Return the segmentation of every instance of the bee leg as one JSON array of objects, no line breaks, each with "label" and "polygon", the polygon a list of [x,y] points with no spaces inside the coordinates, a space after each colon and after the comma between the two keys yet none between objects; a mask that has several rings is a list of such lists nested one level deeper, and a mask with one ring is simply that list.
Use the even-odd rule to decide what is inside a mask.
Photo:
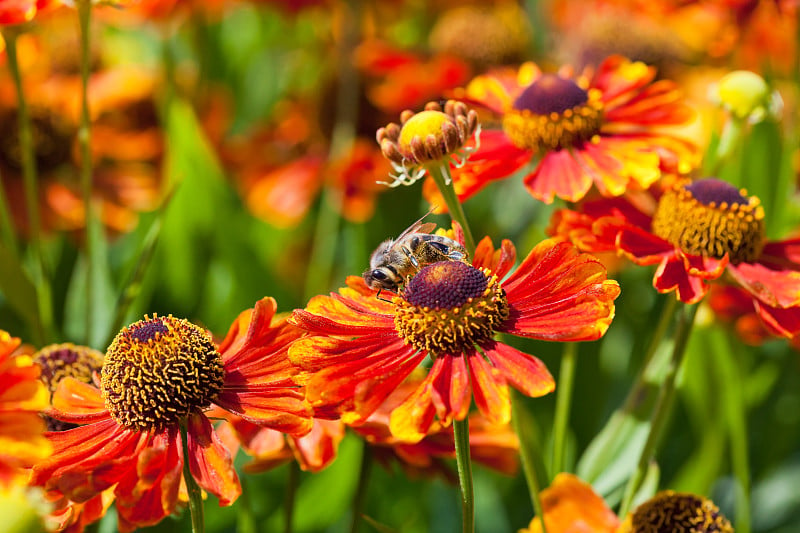
[{"label": "bee leg", "polygon": [[376,296],[377,299],[388,303],[392,303],[392,301],[384,298],[381,298],[380,295],[382,291],[382,288],[380,288],[377,293]]},{"label": "bee leg", "polygon": [[421,269],[418,260],[416,259],[408,248],[404,246],[401,247],[402,250],[408,258],[411,263],[415,268],[417,270]]}]

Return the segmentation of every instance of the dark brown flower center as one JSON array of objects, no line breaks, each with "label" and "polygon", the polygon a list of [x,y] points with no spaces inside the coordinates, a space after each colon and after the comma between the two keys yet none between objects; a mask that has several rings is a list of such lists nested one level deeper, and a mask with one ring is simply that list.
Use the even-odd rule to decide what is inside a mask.
[{"label": "dark brown flower center", "polygon": [[508,306],[505,293],[496,277],[485,271],[459,261],[445,261],[431,264],[423,268],[407,283],[401,295],[393,300],[396,304],[395,323],[398,332],[407,343],[436,355],[445,353],[459,355],[492,336],[508,317]]},{"label": "dark brown flower center", "polygon": [[[38,171],[44,173],[50,172],[69,162],[71,158],[71,152],[75,131],[64,118],[46,109],[33,107],[30,111],[32,141],[34,146],[34,155]],[[0,136],[0,161],[5,166],[19,172],[23,166],[18,127],[18,115],[14,109],[3,114],[0,118],[5,126],[5,134]]]},{"label": "dark brown flower center", "polygon": [[224,374],[222,359],[209,334],[199,327],[187,321],[170,317],[146,318],[122,330],[116,337],[107,351],[101,382],[105,403],[112,417],[120,424],[130,429],[145,431],[174,425],[191,413],[205,409],[222,389]]},{"label": "dark brown flower center", "polygon": [[716,505],[709,500],[692,494],[678,493],[670,491],[664,491],[641,505],[634,511],[631,523],[631,533],[670,533],[678,531],[683,531],[701,533],[733,533],[733,529],[730,523],[719,511]]},{"label": "dark brown flower center", "polygon": [[48,345],[34,354],[34,360],[41,368],[41,379],[52,393],[55,390],[59,382],[66,377],[71,377],[85,383],[92,383],[93,372],[100,372],[104,357],[102,353],[89,347],[75,345],[70,343]]},{"label": "dark brown flower center", "polygon": [[[66,377],[70,377],[85,383],[92,383],[94,372],[100,372],[104,357],[102,353],[91,348],[67,343],[46,346],[38,351],[33,357],[34,362],[40,366],[41,370],[40,378],[52,394],[56,390],[58,383]],[[76,427],[75,424],[62,421],[43,415],[49,431],[62,431]]]},{"label": "dark brown flower center", "polygon": [[763,210],[757,197],[747,197],[746,193],[721,180],[708,178],[679,186],[664,193],[660,199],[652,223],[652,229],[655,234],[678,247],[687,254],[721,258],[727,253],[732,264],[755,261],[763,250],[765,231]]},{"label": "dark brown flower center", "polygon": [[506,134],[518,148],[540,151],[555,150],[572,147],[591,140],[598,134],[603,122],[603,109],[599,92],[595,90],[587,91],[577,85],[574,81],[552,74],[543,74],[517,97],[511,109],[507,110],[503,120],[503,127]]}]

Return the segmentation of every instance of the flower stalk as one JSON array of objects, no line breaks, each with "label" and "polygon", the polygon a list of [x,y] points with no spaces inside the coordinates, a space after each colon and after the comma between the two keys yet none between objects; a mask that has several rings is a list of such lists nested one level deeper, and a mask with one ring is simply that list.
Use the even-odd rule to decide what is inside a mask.
[{"label": "flower stalk", "polygon": [[180,422],[180,430],[183,452],[183,475],[188,494],[192,528],[192,533],[202,533],[205,531],[204,526],[204,515],[202,493],[200,488],[191,473],[191,469],[189,463],[188,436],[187,423],[185,419]]},{"label": "flower stalk", "polygon": [[91,23],[92,3],[88,0],[78,0],[76,4],[79,20],[81,53],[80,60],[81,82],[81,115],[78,133],[81,157],[80,172],[80,181],[85,220],[86,236],[85,242],[86,250],[86,285],[85,334],[88,342],[93,338],[95,286],[95,275],[96,255],[98,251],[96,244],[101,235],[94,214],[92,202],[92,176],[91,131],[88,92],[91,59],[90,54]]},{"label": "flower stalk", "polygon": [[456,195],[450,174],[449,167],[446,162],[439,161],[426,166],[426,170],[433,179],[437,187],[444,199],[450,214],[453,220],[459,223],[462,228],[464,235],[466,249],[471,255],[475,250],[475,242],[465,216],[463,208]]},{"label": "flower stalk", "polygon": [[471,462],[469,443],[469,420],[465,417],[463,420],[453,420],[454,438],[458,473],[462,499],[463,533],[470,533],[474,532],[474,493]]},{"label": "flower stalk", "polygon": [[18,120],[19,138],[26,208],[30,230],[30,248],[32,259],[32,275],[37,297],[39,323],[34,325],[34,336],[37,344],[43,344],[51,334],[53,321],[52,292],[48,271],[45,262],[43,246],[36,160],[30,113],[22,82],[22,78],[18,58],[17,44],[18,30],[12,27],[3,33],[6,49],[8,67],[12,77],[18,104]]},{"label": "flower stalk", "polygon": [[678,326],[675,335],[675,342],[667,371],[657,400],[651,415],[649,432],[646,441],[639,458],[636,469],[627,484],[618,515],[624,518],[630,510],[636,493],[647,472],[648,466],[654,454],[663,429],[667,422],[675,390],[676,379],[684,358],[689,337],[690,337],[697,311],[697,305],[688,306],[684,305],[682,309]]},{"label": "flower stalk", "polygon": [[571,406],[571,402],[578,348],[577,343],[565,343],[561,363],[558,382],[555,412],[553,448],[551,470],[552,476],[564,470],[564,462],[568,425]]},{"label": "flower stalk", "polygon": [[352,515],[350,533],[357,533],[362,519],[363,510],[365,504],[369,480],[372,468],[373,458],[372,452],[367,442],[364,441],[362,447],[362,454],[359,472],[358,483],[352,505]]}]

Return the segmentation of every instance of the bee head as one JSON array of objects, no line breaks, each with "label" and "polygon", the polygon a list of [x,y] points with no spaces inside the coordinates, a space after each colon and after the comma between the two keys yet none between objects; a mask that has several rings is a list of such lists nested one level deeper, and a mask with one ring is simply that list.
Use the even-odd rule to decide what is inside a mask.
[{"label": "bee head", "polygon": [[371,288],[381,290],[379,289],[393,290],[397,288],[397,285],[393,278],[385,268],[377,268],[373,269],[367,269],[362,275],[367,285]]}]

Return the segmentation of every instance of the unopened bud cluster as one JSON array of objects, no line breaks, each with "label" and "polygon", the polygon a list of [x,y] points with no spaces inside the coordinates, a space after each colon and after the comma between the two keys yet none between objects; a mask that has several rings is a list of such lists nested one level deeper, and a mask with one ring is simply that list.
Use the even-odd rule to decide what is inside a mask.
[{"label": "unopened bud cluster", "polygon": [[423,165],[429,162],[439,161],[462,148],[478,128],[478,117],[476,111],[470,109],[462,102],[448,100],[443,107],[437,102],[428,102],[424,111],[417,113],[407,110],[400,114],[401,124],[391,123],[377,131],[376,137],[384,156],[397,166],[412,165]]}]

